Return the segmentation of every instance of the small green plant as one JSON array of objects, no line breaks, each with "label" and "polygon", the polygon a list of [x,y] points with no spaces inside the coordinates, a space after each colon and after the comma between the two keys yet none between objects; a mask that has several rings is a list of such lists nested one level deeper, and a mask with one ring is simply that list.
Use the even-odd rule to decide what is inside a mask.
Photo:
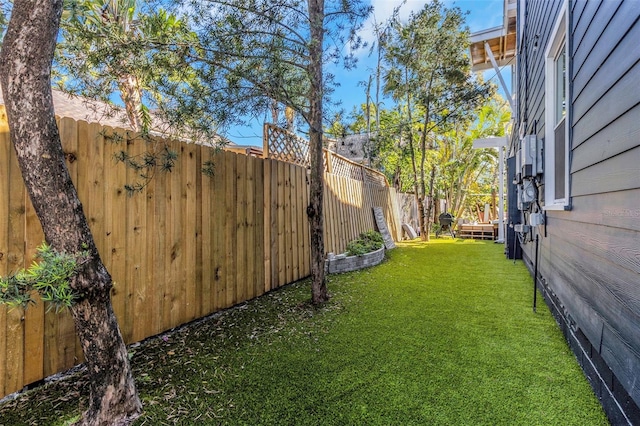
[{"label": "small green plant", "polygon": [[360,233],[359,238],[348,243],[347,248],[347,256],[360,256],[377,250],[383,247],[384,241],[380,233],[376,231],[371,230]]},{"label": "small green plant", "polygon": [[70,278],[77,272],[78,264],[78,258],[87,256],[85,251],[80,256],[57,252],[48,245],[44,243],[37,248],[36,258],[40,261],[35,261],[27,270],[23,269],[7,277],[0,277],[0,303],[13,307],[19,306],[26,308],[29,303],[35,303],[31,296],[31,291],[37,291],[43,301],[51,303],[50,307],[54,307],[58,311],[71,306],[78,296],[70,286]]}]

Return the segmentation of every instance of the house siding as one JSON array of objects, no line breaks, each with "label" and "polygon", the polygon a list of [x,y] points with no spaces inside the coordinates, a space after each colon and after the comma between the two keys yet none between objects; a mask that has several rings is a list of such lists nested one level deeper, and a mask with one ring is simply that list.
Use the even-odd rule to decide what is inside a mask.
[{"label": "house siding", "polygon": [[[549,300],[554,302],[568,333],[582,350],[578,357],[613,423],[640,423],[640,220],[640,4],[635,0],[611,1],[569,0],[569,30],[568,39],[570,88],[569,131],[571,143],[570,170],[571,209],[567,211],[546,211],[546,226],[539,227],[539,287],[548,291]],[[544,56],[554,23],[563,4],[560,0],[528,0],[526,21],[518,55],[518,111],[516,129],[523,123],[525,134],[536,134],[541,141],[545,137],[544,108]],[[535,257],[535,236],[522,245],[523,257],[532,270]]]}]

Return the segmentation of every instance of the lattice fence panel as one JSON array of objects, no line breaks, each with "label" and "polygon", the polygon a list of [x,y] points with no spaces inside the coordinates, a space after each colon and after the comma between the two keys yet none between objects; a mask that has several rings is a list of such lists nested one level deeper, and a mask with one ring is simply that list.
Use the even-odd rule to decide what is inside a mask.
[{"label": "lattice fence panel", "polygon": [[332,154],[330,158],[331,158],[331,172],[334,174],[345,177],[361,181],[365,181],[363,174],[363,167],[359,165],[353,163],[334,154]]},{"label": "lattice fence panel", "polygon": [[286,130],[270,124],[265,124],[264,130],[268,145],[268,158],[279,160],[307,167],[310,165],[309,152],[309,143],[304,139]]},{"label": "lattice fence panel", "polygon": [[[306,167],[310,166],[309,142],[306,140],[286,130],[267,123],[264,128],[265,146],[264,148],[268,158],[275,159],[299,165]],[[333,152],[325,149],[323,157],[325,172],[331,173],[340,176],[382,186],[388,186],[386,178],[382,173],[352,161]]]},{"label": "lattice fence panel", "polygon": [[387,186],[387,182],[386,177],[382,174],[376,171],[367,168],[363,168],[362,170],[364,174],[364,182],[378,184],[376,185]]}]

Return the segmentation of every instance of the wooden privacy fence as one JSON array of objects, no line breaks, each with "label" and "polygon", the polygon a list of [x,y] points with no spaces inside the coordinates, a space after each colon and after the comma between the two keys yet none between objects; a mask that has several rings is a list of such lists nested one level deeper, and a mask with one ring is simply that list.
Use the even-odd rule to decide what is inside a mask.
[{"label": "wooden privacy fence", "polygon": [[[145,152],[148,143],[123,130],[63,118],[58,121],[67,163],[101,255],[114,280],[112,300],[125,341],[131,343],[250,299],[310,275],[310,244],[306,210],[308,202],[308,178],[306,168],[285,162],[214,150],[206,146],[165,141],[179,155],[173,173],[158,173],[140,193],[129,197],[123,186],[134,181],[136,172],[113,160],[115,154],[124,149],[130,156]],[[47,306],[40,302],[26,310],[0,307],[0,397],[82,361],[82,353],[70,314],[47,311]],[[26,193],[14,152],[10,144],[6,117],[0,105],[0,274],[4,275],[31,264],[36,247],[44,240],[41,227]],[[361,231],[373,228],[372,205],[382,206],[395,238],[397,231],[393,189],[326,173],[325,212],[326,252],[339,252]],[[215,175],[210,178],[200,171],[208,160],[215,164]]]}]

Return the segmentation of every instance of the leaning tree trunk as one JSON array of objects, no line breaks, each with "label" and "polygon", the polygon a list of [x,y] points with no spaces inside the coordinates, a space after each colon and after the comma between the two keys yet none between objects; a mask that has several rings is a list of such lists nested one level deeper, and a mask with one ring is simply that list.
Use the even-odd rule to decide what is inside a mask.
[{"label": "leaning tree trunk", "polygon": [[0,76],[12,141],[21,169],[26,188],[42,226],[47,243],[56,251],[71,254],[87,251],[88,255],[70,284],[79,297],[71,309],[77,333],[83,349],[90,381],[90,391],[88,408],[79,423],[85,425],[102,425],[125,424],[140,414],[141,406],[132,376],[125,345],[119,330],[110,300],[111,278],[100,258],[66,165],[54,114],[50,82],[51,66],[62,8],[62,0],[42,1],[16,0],[0,54]]},{"label": "leaning tree trunk", "polygon": [[324,28],[324,0],[308,0],[308,9],[311,31],[309,72],[311,80],[309,125],[310,129],[310,157],[311,161],[310,182],[310,203],[307,209],[310,224],[311,246],[312,303],[321,304],[329,299],[326,283],[324,265],[323,210],[323,193],[324,189],[323,174],[324,173],[322,143],[322,113],[323,91],[323,76],[322,63]]}]

